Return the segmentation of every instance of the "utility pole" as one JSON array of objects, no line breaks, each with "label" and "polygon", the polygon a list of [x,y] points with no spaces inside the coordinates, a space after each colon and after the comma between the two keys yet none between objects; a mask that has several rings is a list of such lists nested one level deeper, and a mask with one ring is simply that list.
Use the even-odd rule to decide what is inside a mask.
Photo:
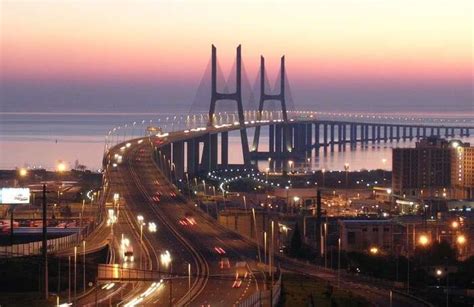
[{"label": "utility pole", "polygon": [[44,297],[47,301],[49,293],[48,284],[48,268],[47,247],[47,212],[46,191],[46,184],[43,184],[43,214],[42,218],[43,218],[42,240],[42,252],[44,267],[43,266],[44,274]]},{"label": "utility pole", "polygon": [[[14,205],[10,205],[11,209],[10,207],[10,245],[14,246],[13,245],[14,243]],[[11,252],[12,251],[13,253],[13,247],[12,248]]]},{"label": "utility pole", "polygon": [[172,263],[170,262],[169,279],[170,283],[169,300],[169,306],[172,307]]}]

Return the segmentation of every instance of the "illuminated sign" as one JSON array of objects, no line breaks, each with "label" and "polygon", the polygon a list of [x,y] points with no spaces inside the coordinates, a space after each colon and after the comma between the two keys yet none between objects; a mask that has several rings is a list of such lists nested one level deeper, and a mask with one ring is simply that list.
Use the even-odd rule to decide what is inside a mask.
[{"label": "illuminated sign", "polygon": [[30,202],[30,189],[28,188],[2,188],[0,191],[0,204],[29,204]]}]

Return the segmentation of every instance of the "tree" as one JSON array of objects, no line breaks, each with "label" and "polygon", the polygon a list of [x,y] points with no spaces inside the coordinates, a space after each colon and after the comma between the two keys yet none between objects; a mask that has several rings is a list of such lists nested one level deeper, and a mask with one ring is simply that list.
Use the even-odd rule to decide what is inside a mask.
[{"label": "tree", "polygon": [[445,241],[437,242],[435,241],[431,246],[423,248],[417,248],[416,253],[417,260],[425,265],[439,265],[447,263],[445,262],[452,263],[456,263],[456,251],[449,243]]},{"label": "tree", "polygon": [[298,225],[296,222],[294,229],[290,244],[290,254],[293,256],[297,256],[300,254],[302,247],[303,244],[301,236]]}]

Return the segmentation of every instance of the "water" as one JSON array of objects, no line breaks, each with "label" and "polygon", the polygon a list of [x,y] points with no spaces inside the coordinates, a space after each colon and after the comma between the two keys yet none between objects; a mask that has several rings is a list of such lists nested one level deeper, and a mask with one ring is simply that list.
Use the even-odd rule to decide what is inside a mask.
[{"label": "water", "polygon": [[[25,166],[39,166],[52,170],[60,159],[73,167],[75,160],[93,170],[100,168],[105,145],[105,137],[112,128],[122,126],[108,137],[107,143],[119,141],[135,136],[142,135],[148,125],[158,125],[167,130],[183,129],[185,116],[175,116],[170,114],[130,113],[0,113],[0,169],[12,169]],[[334,152],[320,150],[318,155],[313,154],[310,162],[313,169],[341,170],[346,162],[350,164],[350,170],[383,168],[387,170],[391,169],[391,151],[393,147],[415,146],[413,142],[401,142],[372,144],[352,150],[347,146],[345,151],[338,152],[337,145]],[[229,163],[242,163],[239,132],[230,133]],[[198,117],[196,125],[203,125],[207,119],[203,118],[201,124]],[[295,164],[295,168],[309,167],[306,163],[302,165]],[[248,132],[249,140],[253,139],[253,129]],[[451,119],[452,123],[458,123],[464,119]],[[265,138],[266,129],[262,129],[262,142]],[[265,150],[266,145],[262,144],[261,150]],[[472,136],[470,140],[472,144],[474,140]],[[128,124],[126,130],[124,124]]]}]

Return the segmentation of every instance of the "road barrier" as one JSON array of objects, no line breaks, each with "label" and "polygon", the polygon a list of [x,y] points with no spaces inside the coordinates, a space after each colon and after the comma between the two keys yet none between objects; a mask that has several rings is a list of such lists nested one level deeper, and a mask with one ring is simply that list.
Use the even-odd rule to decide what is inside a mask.
[{"label": "road barrier", "polygon": [[[276,281],[271,290],[261,290],[257,291],[250,296],[240,302],[237,306],[240,307],[268,306],[270,305],[270,301],[272,302],[271,306],[276,306],[280,300],[281,292],[281,280],[282,276],[281,272],[277,281]],[[270,300],[270,296],[272,297]]]},{"label": "road barrier", "polygon": [[[95,223],[91,222],[81,229],[82,228],[77,228],[77,232],[73,234],[66,236],[61,237],[47,240],[47,245],[48,253],[52,253],[57,252],[64,249],[70,248],[81,243],[81,242],[95,227]],[[4,246],[0,246],[0,258],[4,258],[19,257],[28,256],[41,255],[42,247],[42,241],[34,241],[34,242]]]},{"label": "road barrier", "polygon": [[[77,232],[67,236],[47,240],[48,253],[58,252],[65,249],[70,248],[79,244],[103,223],[104,223],[104,217],[103,213],[105,206],[105,202],[107,198],[108,189],[104,187],[104,193],[101,193],[100,198],[98,201],[98,215],[96,220],[87,223],[85,227],[77,228]],[[0,258],[5,258],[29,256],[40,255],[42,250],[42,241],[36,241],[34,242],[4,246],[0,246]]]}]

